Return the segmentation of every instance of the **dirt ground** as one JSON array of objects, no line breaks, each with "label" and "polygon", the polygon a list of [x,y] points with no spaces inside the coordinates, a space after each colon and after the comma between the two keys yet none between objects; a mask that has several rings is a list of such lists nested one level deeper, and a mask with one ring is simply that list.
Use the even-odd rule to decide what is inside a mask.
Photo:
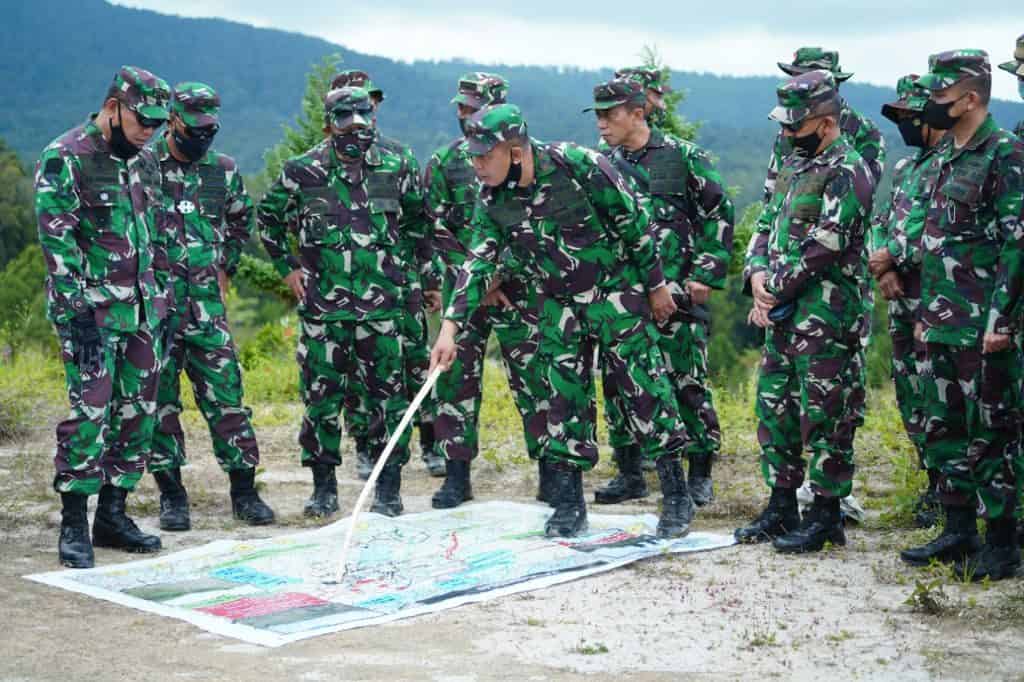
[{"label": "dirt ground", "polygon": [[[805,557],[779,557],[767,546],[735,547],[710,553],[653,559],[591,578],[387,625],[331,634],[270,650],[207,633],[194,626],[26,581],[21,575],[56,569],[57,497],[48,491],[52,430],[45,424],[24,441],[0,447],[0,605],[4,626],[0,636],[0,680],[434,680],[441,682],[504,680],[638,679],[820,679],[823,673],[845,679],[1024,679],[1024,582],[1019,579],[992,585],[961,585],[940,569],[913,570],[899,563],[897,549],[927,537],[921,532],[851,527],[848,546]],[[167,552],[222,538],[261,537],[312,526],[300,513],[310,489],[308,472],[298,467],[292,424],[259,428],[264,458],[264,496],[277,510],[281,524],[269,529],[251,529],[230,520],[226,478],[214,465],[207,438],[192,424],[192,465],[184,471],[193,501],[193,532],[161,535]],[[719,498],[699,516],[696,529],[726,533],[758,509],[763,500],[752,456],[722,463],[716,471]],[[498,466],[481,458],[473,468],[476,499],[533,500],[536,470],[527,464]],[[407,469],[402,493],[407,512],[426,511],[440,480],[430,478],[416,458]],[[131,499],[131,511],[144,529],[156,531],[157,494],[149,477]],[[360,488],[349,457],[339,473],[342,504],[350,508]],[[132,559],[132,555],[97,549],[100,566]],[[657,494],[642,504],[620,508],[624,511],[656,511]],[[587,476],[588,493],[606,477],[604,469]]]}]

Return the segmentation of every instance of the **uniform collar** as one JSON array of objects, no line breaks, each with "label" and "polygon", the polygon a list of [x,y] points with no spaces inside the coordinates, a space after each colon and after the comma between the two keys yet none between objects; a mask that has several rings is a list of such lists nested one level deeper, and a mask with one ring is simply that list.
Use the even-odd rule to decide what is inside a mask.
[{"label": "uniform collar", "polygon": [[961,148],[957,148],[952,134],[948,134],[950,149],[950,159],[955,159],[965,152],[970,151],[974,151],[985,144],[999,129],[990,112],[986,118],[976,131],[970,140]]}]

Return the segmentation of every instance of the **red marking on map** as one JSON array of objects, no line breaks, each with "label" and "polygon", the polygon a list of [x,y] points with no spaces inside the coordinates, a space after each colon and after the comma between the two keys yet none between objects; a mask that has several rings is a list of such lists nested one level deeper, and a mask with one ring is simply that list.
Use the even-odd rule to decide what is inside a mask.
[{"label": "red marking on map", "polygon": [[621,531],[608,536],[592,539],[587,539],[583,542],[572,542],[561,540],[555,543],[567,548],[571,548],[578,544],[591,545],[605,545],[628,541],[637,538],[635,534],[623,531]]},{"label": "red marking on map", "polygon": [[453,531],[451,534],[451,544],[445,552],[445,556],[446,560],[451,560],[454,554],[457,550],[459,546],[459,543],[456,532]]},{"label": "red marking on map", "polygon": [[214,606],[197,609],[203,612],[233,620],[261,616],[297,608],[327,604],[328,602],[310,595],[298,593],[284,593],[268,597],[257,598],[246,597]]}]

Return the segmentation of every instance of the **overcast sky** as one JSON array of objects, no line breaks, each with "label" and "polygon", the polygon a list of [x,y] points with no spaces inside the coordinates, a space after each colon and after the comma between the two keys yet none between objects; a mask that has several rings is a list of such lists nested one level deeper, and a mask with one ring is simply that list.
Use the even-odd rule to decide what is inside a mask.
[{"label": "overcast sky", "polygon": [[1024,32],[1024,14],[1020,0],[983,0],[977,4],[942,0],[861,0],[804,2],[766,2],[762,0],[732,0],[727,3],[648,0],[644,3],[627,0],[527,0],[473,3],[462,0],[377,0],[363,3],[262,0],[114,0],[118,4],[192,17],[217,17],[317,36],[357,51],[402,60],[464,58],[483,63],[566,65],[595,68],[636,63],[638,50],[645,44],[654,44],[673,69],[737,75],[780,75],[775,62],[787,59],[800,45],[819,45],[840,51],[842,69],[855,72],[857,81],[893,86],[901,74],[926,71],[928,54],[963,47],[987,49],[993,61],[995,96],[1017,100],[1016,79],[994,66],[1011,58],[1016,37]]}]

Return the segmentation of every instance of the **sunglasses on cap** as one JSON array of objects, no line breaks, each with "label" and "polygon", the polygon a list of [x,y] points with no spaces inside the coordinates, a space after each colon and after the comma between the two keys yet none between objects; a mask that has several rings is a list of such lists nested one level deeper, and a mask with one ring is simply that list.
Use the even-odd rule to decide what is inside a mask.
[{"label": "sunglasses on cap", "polygon": [[138,124],[142,127],[148,129],[156,129],[165,123],[165,119],[159,118],[150,118],[143,115],[122,102],[118,100],[119,110],[122,106],[132,112]]},{"label": "sunglasses on cap", "polygon": [[482,92],[480,85],[474,81],[459,80],[458,90],[461,92],[473,94],[478,94]]}]

